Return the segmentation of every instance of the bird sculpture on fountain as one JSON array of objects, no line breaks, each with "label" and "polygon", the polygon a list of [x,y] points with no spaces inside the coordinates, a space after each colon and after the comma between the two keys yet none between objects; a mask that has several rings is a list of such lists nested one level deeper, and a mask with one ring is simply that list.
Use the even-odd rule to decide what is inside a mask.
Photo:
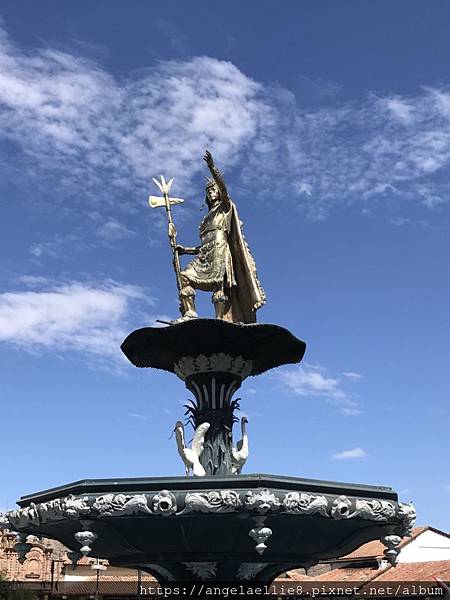
[{"label": "bird sculpture on fountain", "polygon": [[232,465],[231,469],[233,474],[240,474],[244,465],[247,460],[249,453],[248,435],[246,428],[248,421],[247,417],[243,416],[241,420],[241,425],[242,439],[237,442],[236,447],[232,447]]},{"label": "bird sculpture on fountain", "polygon": [[205,476],[206,472],[199,459],[204,449],[204,440],[206,433],[210,427],[210,423],[205,422],[200,424],[195,430],[193,439],[191,444],[191,448],[187,447],[185,443],[184,425],[181,421],[177,421],[174,429],[178,451],[181,458],[185,466],[187,477],[192,469],[194,476]]}]

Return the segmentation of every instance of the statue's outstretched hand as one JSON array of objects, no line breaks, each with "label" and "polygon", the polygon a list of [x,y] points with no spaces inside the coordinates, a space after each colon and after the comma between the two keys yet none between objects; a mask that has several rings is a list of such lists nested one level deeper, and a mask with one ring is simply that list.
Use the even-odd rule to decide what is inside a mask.
[{"label": "statue's outstretched hand", "polygon": [[203,158],[207,164],[211,172],[214,168],[215,167],[213,158],[209,150],[206,150]]}]

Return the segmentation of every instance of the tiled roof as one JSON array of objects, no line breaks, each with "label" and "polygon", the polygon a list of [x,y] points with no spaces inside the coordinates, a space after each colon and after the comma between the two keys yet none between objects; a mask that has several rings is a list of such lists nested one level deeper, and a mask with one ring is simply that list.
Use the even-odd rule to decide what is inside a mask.
[{"label": "tiled roof", "polygon": [[277,583],[278,582],[291,581],[303,581],[311,579],[309,577],[294,570],[291,570],[280,576],[276,578]]},{"label": "tiled roof", "polygon": [[[120,578],[115,577],[110,580],[106,579],[100,580],[98,588],[99,593],[103,595],[112,595],[117,596],[132,595],[136,595],[137,591],[137,579],[128,578],[124,581]],[[94,595],[97,589],[97,585],[95,580],[82,580],[84,581],[60,582],[52,595],[58,594],[70,596],[87,596]],[[151,584],[155,586],[155,580],[151,580]],[[150,582],[146,579],[147,586]]]},{"label": "tiled roof", "polygon": [[400,581],[405,582],[434,582],[436,576],[444,581],[450,581],[450,560],[445,561],[422,562],[412,563],[400,563],[393,567],[390,566],[380,569],[372,567],[350,568],[337,568],[317,576],[311,577],[307,577],[303,576],[303,581],[308,582],[344,582],[376,582],[376,583]]},{"label": "tiled roof", "polygon": [[387,569],[376,578],[376,582],[383,581],[434,581],[434,577],[438,577],[446,582],[450,581],[450,560],[442,561],[425,562],[409,563],[399,563],[396,567]]},{"label": "tiled roof", "polygon": [[[334,562],[374,558],[383,557],[383,553],[386,548],[379,540],[374,540],[364,544],[352,552],[338,559],[331,561]],[[415,539],[422,533],[431,527],[417,527],[413,529],[413,533],[411,537],[404,537],[398,548],[401,549]],[[444,532],[438,532],[445,535]]]},{"label": "tiled roof", "polygon": [[[137,575],[114,575],[110,576],[101,574],[99,578],[100,583],[118,582],[120,583],[129,582],[133,582],[137,585],[138,579]],[[82,581],[64,581],[64,585],[75,583],[84,582],[95,582],[97,578],[95,574],[94,575],[84,576]],[[140,581],[156,581],[156,579],[152,576],[150,574],[141,572]]]},{"label": "tiled roof", "polygon": [[364,582],[374,577],[381,572],[378,568],[372,567],[362,567],[360,568],[340,568],[332,570],[316,576],[306,578],[307,581],[314,581],[327,582],[325,581],[342,582],[348,581],[357,582]]}]

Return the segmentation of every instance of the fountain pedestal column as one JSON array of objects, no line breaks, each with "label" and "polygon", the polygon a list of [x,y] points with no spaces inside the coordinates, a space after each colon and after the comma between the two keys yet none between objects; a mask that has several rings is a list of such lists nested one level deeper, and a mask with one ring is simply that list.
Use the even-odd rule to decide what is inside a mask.
[{"label": "fountain pedestal column", "polygon": [[226,475],[232,473],[232,428],[236,418],[234,411],[239,408],[239,401],[232,399],[233,394],[241,385],[242,381],[240,377],[228,372],[195,373],[186,379],[186,386],[194,395],[196,401],[191,401],[187,407],[187,414],[195,430],[203,422],[207,422],[211,425],[206,433],[203,452],[200,456],[200,461],[208,475]]},{"label": "fountain pedestal column", "polygon": [[209,356],[201,355],[194,357],[183,357],[175,364],[175,373],[184,381],[187,388],[193,393],[195,400],[186,405],[186,413],[194,429],[204,422],[208,422],[210,426],[206,434],[204,442],[204,449],[200,457],[200,461],[208,475],[226,475],[232,473],[232,427],[237,418],[234,413],[239,407],[239,400],[233,400],[233,395],[241,386],[243,380],[251,373],[252,361],[246,361],[240,356],[233,356],[229,354],[220,353]]},{"label": "fountain pedestal column", "polygon": [[208,475],[228,475],[232,473],[232,426],[237,419],[235,412],[239,407],[239,400],[234,400],[233,396],[247,377],[257,375],[282,364],[300,362],[305,352],[305,343],[294,336],[287,330],[279,326],[267,324],[236,324],[214,319],[194,319],[164,328],[144,328],[131,333],[123,343],[122,350],[134,366],[159,368],[175,373],[184,383],[195,399],[187,407],[186,415],[195,430],[201,423],[208,422],[210,427],[206,434],[200,461]]}]

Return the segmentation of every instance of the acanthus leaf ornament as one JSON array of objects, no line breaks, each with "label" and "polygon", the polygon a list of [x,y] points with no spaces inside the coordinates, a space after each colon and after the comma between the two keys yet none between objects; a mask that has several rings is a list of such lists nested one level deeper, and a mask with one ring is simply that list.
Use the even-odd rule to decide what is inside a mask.
[{"label": "acanthus leaf ornament", "polygon": [[217,572],[217,562],[184,562],[185,569],[193,573],[194,576],[201,580],[206,580],[214,578]]},{"label": "acanthus leaf ornament", "polygon": [[157,564],[151,563],[147,563],[148,568],[152,570],[155,573],[162,576],[166,581],[175,581],[175,577],[174,576],[169,570],[162,566]]},{"label": "acanthus leaf ornament", "polygon": [[116,515],[129,515],[141,513],[152,513],[148,505],[146,496],[143,494],[130,495],[118,494],[107,494],[96,498],[93,507],[98,512],[101,517]]},{"label": "acanthus leaf ornament", "polygon": [[416,518],[416,509],[412,503],[399,503],[397,510],[397,517],[401,522],[401,535],[410,537],[412,534],[413,528]]},{"label": "acanthus leaf ornament", "polygon": [[188,493],[185,498],[185,509],[177,514],[181,514],[191,512],[216,513],[222,513],[233,512],[242,505],[239,495],[236,491],[230,490],[221,490],[219,491],[213,491],[205,493]]},{"label": "acanthus leaf ornament", "polygon": [[215,354],[211,355],[209,361],[210,371],[226,372],[232,372],[231,370],[233,366],[234,358],[230,355],[222,352]]},{"label": "acanthus leaf ornament", "polygon": [[357,499],[355,505],[355,509],[349,516],[349,518],[353,518],[357,517],[369,520],[378,521],[384,521],[394,517],[396,512],[395,506],[390,502],[375,499],[371,500]]},{"label": "acanthus leaf ornament", "polygon": [[180,379],[185,380],[187,376],[191,375],[191,374],[195,373],[195,369],[194,358],[190,356],[184,356],[178,360],[178,362],[174,364],[174,372]]},{"label": "acanthus leaf ornament", "polygon": [[313,514],[319,514],[325,517],[328,517],[328,508],[329,502],[325,496],[317,496],[304,493],[292,492],[288,492],[283,501],[283,506],[286,512],[294,513]]},{"label": "acanthus leaf ornament", "polygon": [[64,499],[63,510],[65,516],[71,519],[76,519],[88,514],[90,510],[89,500],[87,496],[83,497],[76,497],[71,495]]},{"label": "acanthus leaf ornament", "polygon": [[197,372],[204,372],[211,371],[211,363],[209,358],[202,354],[201,354],[195,358],[194,363],[196,371]]},{"label": "acanthus leaf ornament", "polygon": [[253,563],[245,562],[240,564],[238,569],[236,573],[236,578],[240,580],[251,580],[267,566],[267,563],[261,563],[257,562]]},{"label": "acanthus leaf ornament", "polygon": [[20,529],[39,524],[40,518],[37,506],[33,502],[27,507],[13,510],[8,512],[6,516],[13,529],[21,530]]},{"label": "acanthus leaf ornament", "polygon": [[177,376],[184,381],[189,376],[200,373],[215,372],[223,372],[236,375],[242,380],[246,379],[252,372],[253,368],[253,364],[252,360],[244,360],[242,356],[234,357],[228,354],[222,353],[217,353],[209,356],[201,354],[197,357],[185,356],[181,357],[174,365],[174,371]]}]

